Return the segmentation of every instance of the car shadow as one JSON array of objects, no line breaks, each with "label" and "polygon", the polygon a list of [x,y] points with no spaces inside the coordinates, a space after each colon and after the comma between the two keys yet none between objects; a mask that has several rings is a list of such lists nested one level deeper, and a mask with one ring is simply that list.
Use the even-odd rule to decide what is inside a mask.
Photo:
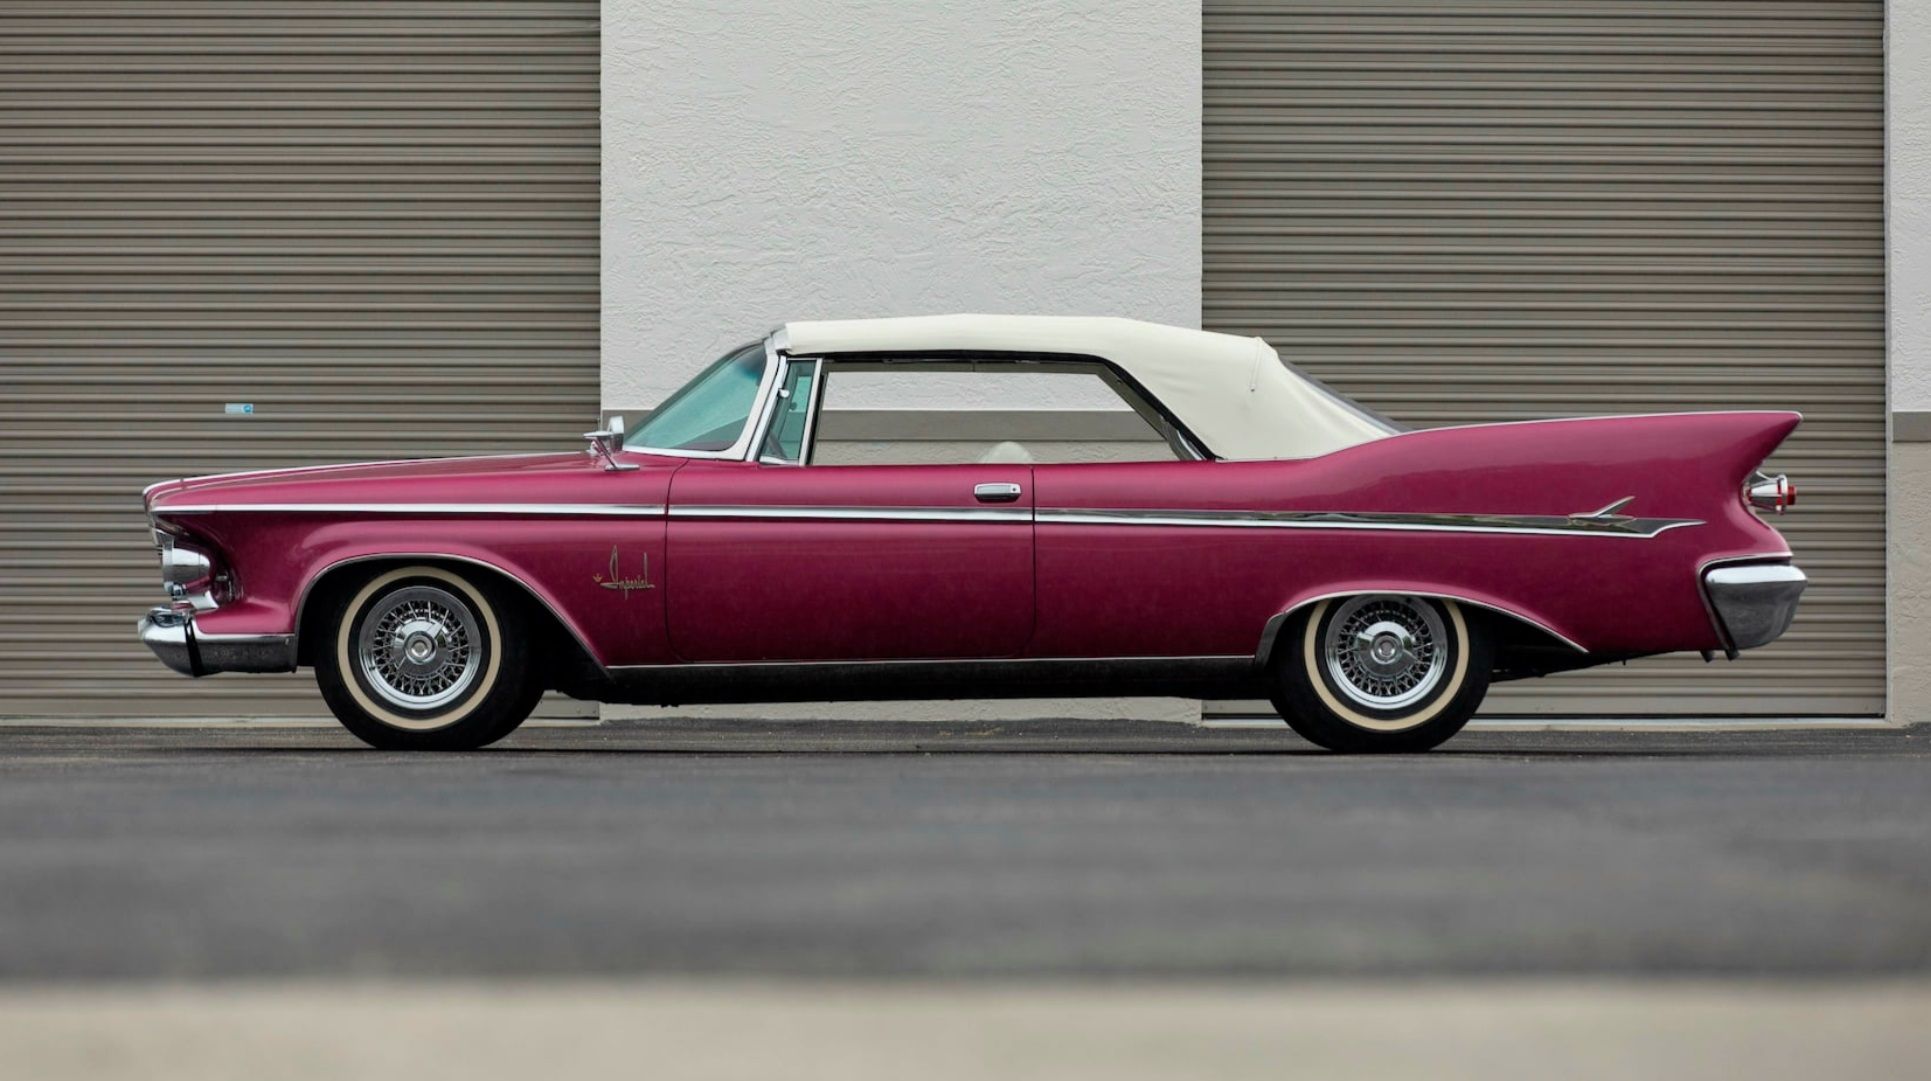
[{"label": "car shadow", "polygon": [[422,761],[438,757],[466,760],[580,756],[733,757],[826,756],[865,757],[1016,756],[1051,757],[1327,758],[1357,765],[1423,758],[1441,761],[1515,759],[1525,760],[1704,759],[1870,755],[1916,757],[1931,752],[1931,740],[1903,727],[1822,727],[1755,729],[1654,728],[1514,731],[1490,729],[1465,732],[1432,751],[1397,755],[1340,755],[1312,746],[1282,727],[1213,728],[1152,721],[1054,720],[1008,722],[783,721],[778,720],[619,721],[598,725],[534,725],[489,748],[471,752],[385,752],[366,747],[338,728],[316,725],[281,727],[263,725],[102,727],[0,726],[0,756],[17,757],[70,754],[86,757],[169,757],[213,754],[250,757],[351,756]]}]

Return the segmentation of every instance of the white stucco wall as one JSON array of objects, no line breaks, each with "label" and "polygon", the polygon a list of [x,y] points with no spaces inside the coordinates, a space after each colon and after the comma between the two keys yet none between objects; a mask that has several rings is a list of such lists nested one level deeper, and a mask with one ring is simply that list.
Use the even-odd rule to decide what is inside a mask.
[{"label": "white stucco wall", "polygon": [[[842,0],[607,0],[603,3],[602,388],[606,407],[652,406],[714,356],[787,320],[972,311],[1124,315],[1197,326],[1200,309],[1200,14],[1197,0],[950,0],[946,3]],[[1050,388],[1034,404],[1042,408],[1087,407],[1105,402]]]},{"label": "white stucco wall", "polygon": [[1931,5],[1921,0],[1890,0],[1886,7],[1886,131],[1887,271],[1891,408],[1895,411],[1931,411]]}]

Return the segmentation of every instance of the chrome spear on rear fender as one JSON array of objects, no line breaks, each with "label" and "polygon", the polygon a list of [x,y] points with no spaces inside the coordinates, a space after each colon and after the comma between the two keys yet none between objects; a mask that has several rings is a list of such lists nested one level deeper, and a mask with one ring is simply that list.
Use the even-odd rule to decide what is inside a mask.
[{"label": "chrome spear on rear fender", "polygon": [[1627,516],[1620,513],[1633,502],[1635,498],[1633,495],[1623,497],[1595,511],[1573,513],[1568,516],[1571,520],[1583,521],[1588,520],[1606,521],[1627,518]]}]

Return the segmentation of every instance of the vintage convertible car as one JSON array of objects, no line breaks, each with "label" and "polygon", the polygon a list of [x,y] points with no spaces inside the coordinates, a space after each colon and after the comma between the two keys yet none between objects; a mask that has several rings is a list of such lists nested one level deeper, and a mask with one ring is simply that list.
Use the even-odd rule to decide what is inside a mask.
[{"label": "vintage convertible car", "polygon": [[[192,676],[314,668],[326,701],[351,732],[380,748],[476,748],[512,732],[547,689],[603,702],[660,703],[1095,695],[1269,696],[1295,732],[1336,751],[1401,751],[1431,748],[1463,727],[1491,683],[1671,651],[1735,652],[1769,643],[1789,626],[1805,581],[1783,539],[1756,514],[1794,501],[1789,481],[1756,470],[1802,419],[1793,412],[1690,413],[1399,429],[1296,372],[1264,341],[1115,319],[952,316],[794,323],[724,356],[632,429],[591,432],[588,452],[391,462],[235,474],[159,482],[144,492],[169,602],[140,621],[139,636],[171,668]],[[956,464],[827,464],[814,456],[825,385],[839,373],[898,371],[1084,373],[1115,389],[1157,434],[1164,461],[1044,464],[1014,445]]]}]

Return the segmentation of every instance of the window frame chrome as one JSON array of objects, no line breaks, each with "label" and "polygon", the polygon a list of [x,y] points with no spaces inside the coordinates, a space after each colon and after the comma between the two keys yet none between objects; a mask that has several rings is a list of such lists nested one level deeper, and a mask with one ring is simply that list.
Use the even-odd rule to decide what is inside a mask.
[{"label": "window frame chrome", "polygon": [[[751,455],[758,464],[785,467],[805,467],[811,462],[816,416],[823,398],[824,357],[793,357],[781,353],[779,369],[770,391],[771,401],[762,426],[763,432],[755,442]],[[812,370],[811,383],[798,459],[794,461],[762,453],[780,414],[784,391],[794,368]]]},{"label": "window frame chrome", "polygon": [[[764,338],[765,362],[753,409],[737,441],[724,450],[704,451],[623,445],[622,450],[632,453],[702,460],[732,460],[779,466],[809,466],[815,457],[816,423],[822,408],[829,367],[845,364],[913,365],[922,362],[937,367],[970,369],[980,364],[1050,367],[1095,374],[1157,433],[1179,460],[1212,461],[1217,457],[1158,400],[1104,357],[1076,354],[967,350],[960,351],[823,354],[796,358],[789,353],[789,332],[781,326]],[[814,365],[813,396],[808,412],[800,461],[765,461],[760,453],[777,413],[778,394],[790,364],[806,362]],[[1147,416],[1150,410],[1161,424]]]},{"label": "window frame chrome", "polygon": [[[837,370],[876,370],[973,372],[988,364],[1016,371],[1094,375],[1170,449],[1176,461],[1213,461],[1218,460],[1165,405],[1105,357],[1073,354],[988,350],[823,353],[807,357],[791,357],[780,343],[778,351],[786,362],[808,360],[815,364],[813,399],[807,422],[801,465],[810,465],[815,454],[816,420],[821,410],[830,374]],[[762,426],[768,426],[777,411],[771,406],[783,381],[782,375],[766,389],[767,406]],[[756,461],[765,437],[762,429],[748,456]]]},{"label": "window frame chrome", "polygon": [[768,423],[776,376],[784,344],[789,337],[781,327],[763,339],[765,362],[751,412],[738,438],[730,447],[715,451],[663,448],[622,444],[622,451],[636,454],[709,460],[745,460],[754,458]]},{"label": "window frame chrome", "polygon": [[801,442],[799,466],[810,466],[815,455],[816,422],[824,401],[826,378],[826,360],[822,357],[813,357],[812,361],[815,368],[812,379],[812,400],[809,406]]}]

